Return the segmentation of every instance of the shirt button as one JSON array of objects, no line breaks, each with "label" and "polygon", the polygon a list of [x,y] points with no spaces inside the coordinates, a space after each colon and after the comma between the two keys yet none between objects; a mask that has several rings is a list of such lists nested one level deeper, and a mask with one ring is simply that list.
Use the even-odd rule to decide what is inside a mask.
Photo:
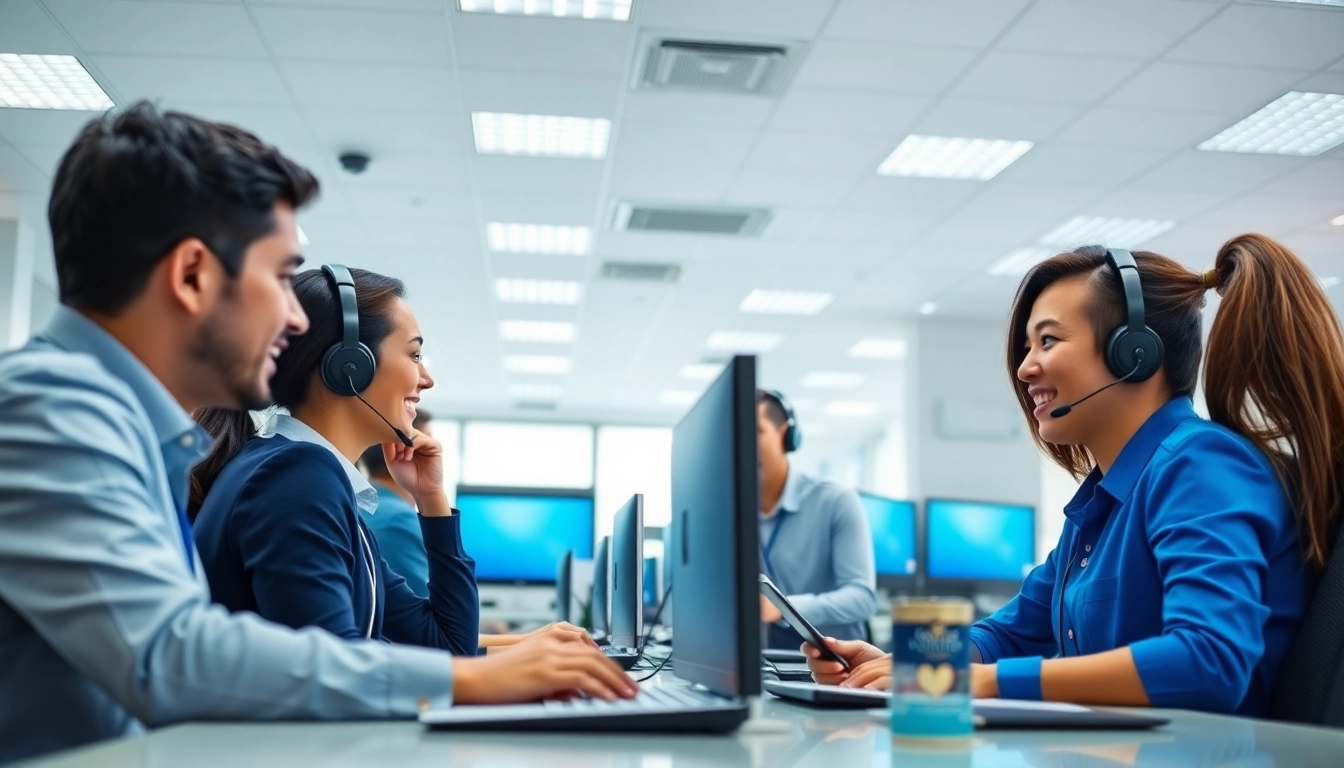
[{"label": "shirt button", "polygon": [[1085,557],[1081,560],[1080,564],[1080,568],[1081,567],[1085,568],[1088,563],[1088,559],[1089,558]]},{"label": "shirt button", "polygon": [[180,439],[180,445],[184,448],[189,448],[193,446],[195,441],[194,435],[190,434],[185,434]]},{"label": "shirt button", "polygon": [[1092,548],[1093,547],[1089,544],[1090,545],[1085,545],[1085,550],[1086,552],[1090,552]]}]

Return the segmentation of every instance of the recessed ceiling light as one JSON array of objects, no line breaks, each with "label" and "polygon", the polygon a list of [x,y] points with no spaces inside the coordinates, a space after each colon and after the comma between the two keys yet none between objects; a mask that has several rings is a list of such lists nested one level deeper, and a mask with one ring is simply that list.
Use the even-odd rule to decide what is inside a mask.
[{"label": "recessed ceiling light", "polygon": [[561,356],[541,355],[508,355],[504,357],[505,370],[512,373],[539,374],[550,374],[555,375],[567,373],[570,369],[570,358]]},{"label": "recessed ceiling light", "polygon": [[750,292],[740,305],[739,310],[744,313],[800,315],[816,315],[832,302],[834,297],[831,293],[796,291],[778,291],[757,289]]},{"label": "recessed ceiling light", "polygon": [[1041,244],[1063,248],[1070,248],[1084,245],[1099,244],[1120,248],[1132,248],[1174,227],[1175,221],[1160,220],[1077,216],[1041,237]]},{"label": "recessed ceiling light", "polygon": [[1338,286],[1344,279],[1338,276],[1328,276],[1319,278],[1318,281],[1321,287],[1326,290]]},{"label": "recessed ceiling light", "polygon": [[926,316],[934,314],[938,310],[938,305],[934,302],[924,302],[919,308],[919,313]]},{"label": "recessed ceiling light", "polygon": [[545,401],[558,400],[563,394],[563,386],[547,384],[511,384],[508,388],[508,393],[511,399],[527,401]]},{"label": "recessed ceiling light", "polygon": [[581,288],[579,283],[571,281],[559,281],[501,278],[497,278],[495,282],[497,300],[506,303],[522,303],[568,305],[575,305],[579,303]]},{"label": "recessed ceiling light", "polygon": [[717,378],[724,368],[723,364],[705,363],[696,363],[682,366],[679,371],[679,376],[684,379],[696,381],[712,381]]},{"label": "recessed ceiling light", "polygon": [[817,371],[808,373],[803,376],[800,383],[802,387],[814,389],[833,389],[837,390],[854,389],[863,385],[867,379],[864,374],[841,372]]},{"label": "recessed ceiling light", "polygon": [[60,55],[0,53],[0,108],[25,108],[100,111],[112,108],[115,104],[74,56]]},{"label": "recessed ceiling light", "polygon": [[1335,226],[1344,226],[1344,215],[1340,215],[1332,219],[1330,223]]},{"label": "recessed ceiling light", "polygon": [[575,325],[569,322],[554,322],[508,320],[500,322],[500,333],[502,340],[510,342],[563,344],[572,342],[575,334]]},{"label": "recessed ceiling light", "polygon": [[777,347],[784,339],[780,334],[757,332],[714,331],[708,338],[705,345],[708,349],[728,352],[761,353],[770,351]]},{"label": "recessed ceiling light", "polygon": [[525,253],[571,255],[582,255],[587,252],[591,241],[591,229],[582,226],[548,225],[491,222],[486,225],[489,250],[504,253]]},{"label": "recessed ceiling light", "polygon": [[870,337],[861,340],[851,347],[848,353],[850,357],[876,359],[904,359],[908,352],[908,344],[904,339],[888,338],[874,338]]},{"label": "recessed ceiling light", "polygon": [[1032,148],[1034,143],[1026,141],[908,135],[879,166],[878,173],[883,175],[982,180],[991,179]]},{"label": "recessed ceiling light", "polygon": [[633,0],[458,0],[461,11],[475,13],[492,13],[506,15],[537,15],[592,20],[629,21]]},{"label": "recessed ceiling light", "polygon": [[493,154],[583,158],[605,158],[612,123],[608,119],[530,114],[473,112],[472,119],[476,150],[482,154]]},{"label": "recessed ceiling light", "polygon": [[1344,95],[1292,91],[1197,146],[1199,150],[1246,153],[1260,153],[1308,156],[1318,155],[1344,142]]},{"label": "recessed ceiling light", "polygon": [[823,413],[828,416],[855,417],[871,416],[877,412],[878,408],[876,403],[861,401],[833,401],[826,404],[823,409]]},{"label": "recessed ceiling light", "polygon": [[997,261],[988,268],[988,274],[998,276],[1010,275],[1017,276],[1025,275],[1036,264],[1055,255],[1055,250],[1043,248],[1019,248],[1012,251]]},{"label": "recessed ceiling light", "polygon": [[699,399],[700,393],[688,390],[664,390],[660,395],[660,402],[664,404],[681,406],[693,404]]}]

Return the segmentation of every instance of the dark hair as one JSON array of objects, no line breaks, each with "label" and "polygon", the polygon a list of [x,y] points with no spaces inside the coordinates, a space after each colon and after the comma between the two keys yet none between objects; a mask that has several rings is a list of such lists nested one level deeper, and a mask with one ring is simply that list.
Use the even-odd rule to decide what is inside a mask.
[{"label": "dark hair", "polygon": [[86,124],[58,166],[48,209],[61,303],[111,315],[123,309],[142,292],[152,271],[181,241],[195,236],[212,249],[230,276],[239,274],[248,246],[274,230],[273,207],[280,201],[299,209],[317,195],[319,183],[311,173],[245,130],[176,112],[162,112],[149,102],[139,101],[122,110],[111,110]]},{"label": "dark hair", "polygon": [[[294,277],[294,291],[310,323],[308,333],[290,339],[288,348],[279,357],[270,385],[273,402],[292,411],[305,401],[326,351],[340,340],[342,327],[340,303],[329,278],[320,270],[308,270]],[[203,408],[193,414],[195,420],[216,439],[212,452],[192,470],[188,515],[193,521],[217,476],[248,440],[257,433],[249,411],[212,408]],[[377,361],[381,343],[394,329],[392,309],[395,299],[405,297],[404,284],[400,280],[352,267],[350,271],[355,284],[360,328],[359,340],[369,348]]]},{"label": "dark hair", "polygon": [[[361,456],[359,462],[370,476],[387,476],[389,471],[383,455],[383,445],[375,445],[365,450]],[[432,415],[428,410],[418,409],[412,424],[414,429],[421,430],[432,421]]]},{"label": "dark hair", "polygon": [[[1174,396],[1194,394],[1201,356],[1201,312],[1210,283],[1223,297],[1211,329],[1203,371],[1206,401],[1211,419],[1248,438],[1268,457],[1294,508],[1306,560],[1318,570],[1324,567],[1335,534],[1344,467],[1344,333],[1326,295],[1308,267],[1288,249],[1264,235],[1248,234],[1233,238],[1221,247],[1208,279],[1169,258],[1148,251],[1134,254],[1141,277],[1148,325],[1162,338],[1165,349],[1163,367]],[[1104,248],[1090,247],[1058,255],[1034,267],[1021,282],[1011,314],[1007,354],[1008,375],[1037,445],[1078,480],[1087,474],[1094,462],[1084,447],[1045,443],[1032,416],[1035,404],[1016,373],[1025,357],[1028,320],[1034,303],[1047,286],[1061,279],[1085,276],[1092,291],[1087,310],[1100,348],[1111,331],[1123,322],[1123,291],[1118,277],[1106,262]]]},{"label": "dark hair", "polygon": [[756,394],[756,403],[758,407],[764,402],[767,420],[777,428],[787,424],[788,418],[783,405],[777,397],[768,391],[757,389]]}]

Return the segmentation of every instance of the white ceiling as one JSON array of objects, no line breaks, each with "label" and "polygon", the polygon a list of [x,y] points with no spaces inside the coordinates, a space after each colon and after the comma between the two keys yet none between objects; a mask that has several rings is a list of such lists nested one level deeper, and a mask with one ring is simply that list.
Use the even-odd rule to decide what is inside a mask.
[{"label": "white ceiling", "polygon": [[[677,378],[679,367],[706,357],[703,342],[716,329],[783,333],[785,342],[763,358],[764,381],[816,406],[802,415],[815,427],[827,399],[872,399],[884,404],[883,419],[899,418],[902,363],[849,360],[846,350],[861,337],[909,334],[921,303],[937,301],[938,315],[1003,317],[1017,280],[985,275],[987,265],[1076,215],[1156,217],[1179,223],[1146,246],[1205,269],[1226,238],[1252,228],[1282,238],[1324,274],[1344,274],[1344,229],[1327,222],[1344,212],[1344,146],[1315,159],[1197,152],[1193,146],[1293,88],[1344,93],[1344,9],[1240,0],[636,0],[630,24],[460,13],[452,0],[217,0],[213,2],[6,0],[0,3],[0,52],[75,54],[120,105],[142,97],[249,128],[313,169],[325,185],[322,200],[301,216],[313,262],[343,262],[403,277],[425,331],[439,384],[426,400],[450,413],[671,423],[685,407],[660,405],[661,391],[702,387]],[[641,35],[668,33],[723,40],[805,42],[806,56],[783,96],[739,98],[631,89]],[[611,148],[605,161],[476,155],[469,116],[475,110],[578,115],[613,120]],[[905,135],[912,133],[1034,140],[1035,149],[990,182],[881,178],[875,168]],[[614,199],[768,206],[775,217],[758,240],[614,232],[605,226]],[[52,169],[87,113],[0,109],[0,192],[45,197]],[[555,346],[502,344],[496,327],[500,319],[575,320],[579,330],[560,408],[546,413],[516,410],[504,394],[508,383],[552,383],[556,377],[506,375],[503,354],[554,352]],[[589,258],[490,254],[484,245],[485,221],[589,225],[596,229],[595,253]],[[563,277],[587,284],[579,308],[497,305],[491,288],[494,277]],[[751,288],[827,290],[837,299],[813,319],[741,315],[736,307]],[[602,259],[680,263],[684,271],[677,285],[617,283],[592,279]],[[869,382],[851,393],[813,393],[799,388],[800,376],[812,370],[863,372]],[[351,148],[373,156],[367,174],[341,172],[335,156]]]}]

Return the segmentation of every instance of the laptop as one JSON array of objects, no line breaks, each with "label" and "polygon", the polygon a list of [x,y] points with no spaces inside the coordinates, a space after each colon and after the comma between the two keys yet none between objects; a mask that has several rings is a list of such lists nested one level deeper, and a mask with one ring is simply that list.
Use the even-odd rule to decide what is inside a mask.
[{"label": "laptop", "polygon": [[[1169,719],[1140,713],[1124,713],[1072,704],[994,699],[973,700],[974,721],[977,728],[992,729],[1008,729],[1017,728],[1143,730],[1167,724]],[[767,680],[763,684],[766,691],[778,697],[820,708],[838,709],[843,708],[868,709],[889,707],[890,692],[840,687],[815,683],[773,681]]]},{"label": "laptop", "polygon": [[422,712],[419,720],[434,730],[504,731],[595,731],[727,733],[736,730],[749,716],[749,700],[761,694],[760,655],[758,496],[756,441],[756,360],[750,356],[737,356],[673,431],[671,486],[674,536],[665,543],[665,556],[670,562],[671,601],[677,620],[671,672],[643,685],[637,699],[608,702],[586,698],[519,705],[469,705]]}]

